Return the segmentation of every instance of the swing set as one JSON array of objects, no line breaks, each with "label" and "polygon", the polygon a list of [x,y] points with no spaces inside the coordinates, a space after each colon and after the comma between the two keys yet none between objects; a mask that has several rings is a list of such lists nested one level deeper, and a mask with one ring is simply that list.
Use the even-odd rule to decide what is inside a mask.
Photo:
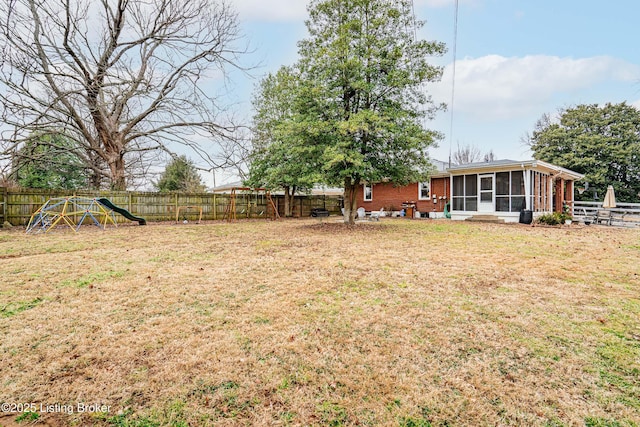
[{"label": "swing set", "polygon": [[[238,191],[244,197],[246,207],[239,213],[246,215],[246,218],[251,218],[253,208],[253,215],[259,217],[265,216],[266,219],[276,220],[281,218],[277,208],[271,196],[270,191],[264,188],[235,187],[231,189],[229,204],[228,202],[223,218],[228,222],[237,221],[237,201]],[[258,212],[258,205],[264,205],[267,207],[263,210]],[[254,196],[253,202],[249,199]]]}]

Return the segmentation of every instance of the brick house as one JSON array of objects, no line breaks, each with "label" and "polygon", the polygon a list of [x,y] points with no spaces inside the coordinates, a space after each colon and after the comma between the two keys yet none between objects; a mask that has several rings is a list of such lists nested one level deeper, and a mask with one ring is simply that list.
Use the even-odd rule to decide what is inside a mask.
[{"label": "brick house", "polygon": [[411,184],[404,186],[395,186],[391,183],[364,184],[358,192],[358,205],[368,211],[384,209],[389,210],[399,210],[406,207],[409,213],[416,210],[423,216],[442,217],[446,202],[450,202],[449,209],[452,220],[462,220],[477,216],[492,216],[507,222],[518,222],[521,210],[531,211],[534,218],[545,213],[562,210],[565,205],[571,206],[574,200],[574,182],[585,178],[582,174],[544,162],[536,160],[523,161],[499,160],[495,161],[449,166],[445,162],[434,161],[437,168],[428,182]]},{"label": "brick house", "polygon": [[386,212],[397,211],[410,207],[414,211],[420,212],[421,216],[439,217],[444,216],[444,209],[450,193],[450,174],[446,171],[448,164],[440,161],[432,160],[435,168],[428,181],[411,183],[404,186],[397,186],[390,182],[361,185],[357,193],[358,207],[364,207],[366,211],[375,211],[384,208]]}]

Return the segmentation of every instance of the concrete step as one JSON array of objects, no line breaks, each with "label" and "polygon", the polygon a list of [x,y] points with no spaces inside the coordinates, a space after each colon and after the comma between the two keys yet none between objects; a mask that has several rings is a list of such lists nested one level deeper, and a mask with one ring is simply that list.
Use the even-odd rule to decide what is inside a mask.
[{"label": "concrete step", "polygon": [[502,219],[501,219],[494,215],[474,215],[474,216],[467,218],[466,221],[476,222],[497,223],[504,223],[506,222]]}]

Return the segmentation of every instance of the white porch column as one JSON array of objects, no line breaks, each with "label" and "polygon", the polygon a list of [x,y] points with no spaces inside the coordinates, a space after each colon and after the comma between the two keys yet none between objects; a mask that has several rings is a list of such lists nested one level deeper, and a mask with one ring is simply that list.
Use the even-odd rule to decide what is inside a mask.
[{"label": "white porch column", "polygon": [[548,196],[547,201],[547,212],[551,213],[552,211],[553,213],[553,200],[554,184],[555,178],[551,175],[549,175],[548,178],[547,192]]},{"label": "white porch column", "polygon": [[530,175],[530,171],[525,169],[526,170],[523,170],[524,181],[525,191],[525,210],[531,210],[531,196]]}]

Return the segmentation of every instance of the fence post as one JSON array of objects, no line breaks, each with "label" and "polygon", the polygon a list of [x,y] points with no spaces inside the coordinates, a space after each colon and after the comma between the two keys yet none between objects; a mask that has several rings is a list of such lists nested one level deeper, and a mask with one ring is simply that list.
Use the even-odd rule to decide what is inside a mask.
[{"label": "fence post", "polygon": [[0,225],[4,224],[4,222],[8,221],[7,214],[7,209],[8,203],[7,205],[8,194],[7,187],[3,187],[3,200],[2,219]]},{"label": "fence post", "polygon": [[[78,215],[76,214],[74,214],[73,217],[73,222],[77,224],[78,219]],[[72,197],[75,199],[77,196],[77,192],[74,190]]]},{"label": "fence post", "polygon": [[217,210],[216,199],[216,195],[214,192],[213,197],[213,220],[216,220],[217,218],[217,213],[216,215]]}]

